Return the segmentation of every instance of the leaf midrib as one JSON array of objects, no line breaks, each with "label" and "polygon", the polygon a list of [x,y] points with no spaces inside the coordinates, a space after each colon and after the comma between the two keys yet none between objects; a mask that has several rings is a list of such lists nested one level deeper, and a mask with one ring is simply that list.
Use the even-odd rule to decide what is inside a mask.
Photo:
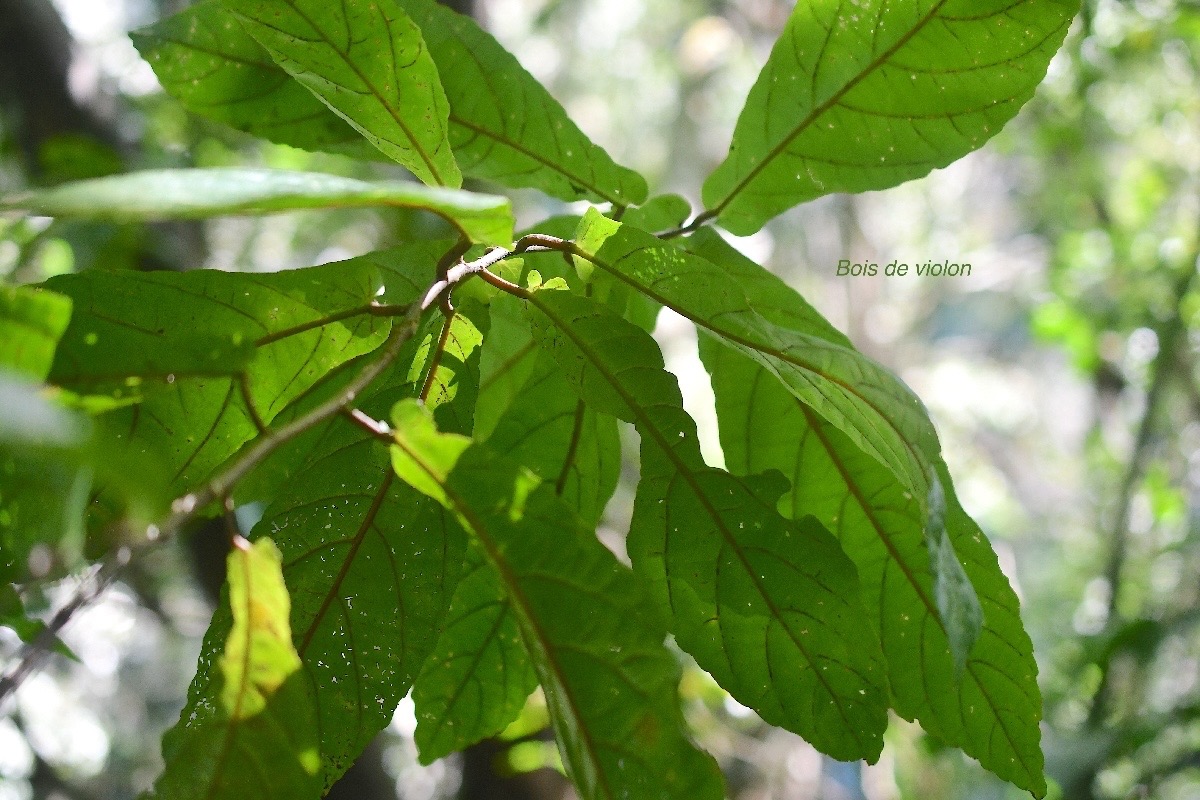
[{"label": "leaf midrib", "polygon": [[574,333],[573,328],[552,312],[533,293],[528,300],[536,306],[587,355],[596,369],[601,373],[631,410],[642,421],[638,428],[648,430],[656,441],[659,447],[673,463],[678,474],[682,475],[707,513],[711,517],[769,609],[774,619],[778,620],[789,638],[806,659],[830,698],[834,699],[840,716],[860,746],[864,746],[857,728],[849,722],[841,696],[834,691],[813,658],[788,625],[783,622],[784,617],[771,596],[765,589],[758,574],[752,568],[742,547],[701,488],[692,471],[673,449],[668,441],[648,417],[639,403],[625,389],[613,374],[608,371],[602,361],[586,343]]},{"label": "leaf midrib", "polygon": [[[350,57],[349,51],[344,52],[329,38],[324,29],[316,25],[310,17],[291,0],[282,0],[300,16],[363,82],[370,90],[373,96],[388,113],[401,129],[410,142],[411,149],[419,155],[432,176],[442,186],[448,185],[429,155],[414,135],[407,124],[368,77]],[[391,30],[391,21],[381,15],[383,10],[379,11],[390,36]],[[258,23],[270,28],[281,35],[286,35],[283,31],[263,23]],[[233,11],[234,15],[245,17],[246,15]]]},{"label": "leaf midrib", "polygon": [[[637,282],[612,265],[604,261],[596,254],[587,253],[576,245],[572,245],[571,252],[601,268],[635,290],[677,313],[696,325],[710,332],[719,339],[733,342],[749,349],[780,360],[818,376],[840,387],[869,407],[893,431],[917,464],[921,465],[925,461],[893,421],[871,400],[858,391],[855,386],[800,361],[789,354],[734,333],[719,328],[709,321],[663,296],[649,286]],[[862,358],[867,357],[834,342],[827,342],[830,346],[846,350]],[[882,464],[899,479],[908,484],[890,465]],[[796,334],[820,338],[796,330]],[[918,487],[910,486],[909,488],[920,493]]]},{"label": "leaf midrib", "polygon": [[501,576],[512,603],[529,628],[538,638],[544,660],[557,679],[572,714],[576,722],[575,726],[592,762],[596,765],[596,776],[604,795],[612,800],[616,799],[609,784],[606,771],[600,767],[601,761],[589,727],[582,723],[583,717],[579,710],[579,706],[553,650],[549,637],[533,613],[530,601],[521,589],[519,581],[498,546],[472,508],[449,484],[447,480],[423,460],[420,455],[405,445],[399,436],[393,441],[435,484],[439,486],[458,514],[466,521],[487,553],[488,559]]},{"label": "leaf midrib", "polygon": [[245,629],[242,664],[242,674],[234,706],[229,715],[229,721],[225,728],[221,748],[217,757],[213,773],[205,796],[206,800],[212,800],[217,790],[222,775],[226,767],[234,737],[234,732],[246,695],[249,691],[249,681],[252,637],[251,622],[251,578],[252,574],[248,554],[244,553],[237,560],[243,565],[243,573],[245,604],[243,625]]},{"label": "leaf midrib", "polygon": [[[894,545],[875,515],[873,507],[866,501],[857,485],[852,481],[845,465],[823,432],[814,421],[814,413],[796,398],[797,405],[805,416],[810,428],[817,437],[841,476],[848,490],[852,494],[867,518],[878,533],[893,562],[897,565],[924,605],[928,614],[948,638],[944,622],[932,603],[926,591],[920,585],[908,565],[898,557]],[[999,712],[1000,707],[994,702],[984,683],[977,675],[975,660],[968,656],[966,669],[990,707],[1013,752],[1020,756],[1021,752]],[[1035,773],[1022,757],[1021,763],[1027,774],[1031,776]],[[936,713],[926,691],[926,709],[931,713]]]},{"label": "leaf midrib", "polygon": [[[938,0],[926,15],[922,18],[894,44],[866,66],[828,99],[817,107],[774,147],[767,154],[748,174],[731,189],[723,200],[708,212],[715,216],[721,214],[737,196],[801,134],[819,118],[833,107],[858,84],[887,61],[906,45],[910,40],[923,30],[942,8],[948,0]],[[819,69],[820,60],[814,67],[814,76]]]}]

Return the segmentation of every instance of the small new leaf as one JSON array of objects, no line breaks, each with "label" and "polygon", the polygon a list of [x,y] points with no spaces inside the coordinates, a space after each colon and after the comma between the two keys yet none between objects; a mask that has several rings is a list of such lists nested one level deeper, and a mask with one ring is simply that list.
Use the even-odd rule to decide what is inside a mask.
[{"label": "small new leaf", "polygon": [[280,553],[268,538],[249,545],[243,542],[228,558],[228,598],[233,620],[218,665],[220,689],[209,705],[192,708],[164,738],[165,771],[155,785],[153,796],[165,800],[240,800],[247,797],[284,800],[316,800],[322,791],[312,699],[293,645],[289,621],[290,601],[282,578]]}]

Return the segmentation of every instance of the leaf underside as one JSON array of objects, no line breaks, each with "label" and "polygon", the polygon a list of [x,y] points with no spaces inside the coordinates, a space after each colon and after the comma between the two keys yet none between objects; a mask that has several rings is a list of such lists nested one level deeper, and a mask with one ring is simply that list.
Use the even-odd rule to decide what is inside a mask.
[{"label": "leaf underside", "polygon": [[531,476],[506,459],[434,431],[415,406],[396,409],[398,444],[393,453],[397,470],[405,478],[434,489],[470,530],[475,548],[499,578],[546,697],[567,769],[584,800],[615,800],[622,797],[722,797],[721,780],[714,761],[693,748],[684,735],[676,690],[677,666],[662,642],[666,632],[645,598],[642,584],[581,526],[547,483],[533,490]]},{"label": "leaf underside", "polygon": [[201,271],[182,273],[106,273],[97,271],[53,278],[47,285],[73,299],[76,311],[58,349],[49,380],[81,394],[105,395],[127,404],[95,418],[97,428],[142,458],[161,465],[179,493],[203,483],[212,470],[258,434],[255,416],[265,425],[336,366],[379,347],[390,329],[390,320],[365,313],[321,324],[346,312],[367,307],[375,298],[381,278],[371,264],[353,260],[296,271],[257,275]]},{"label": "leaf underside", "polygon": [[379,156],[360,134],[281,68],[222,5],[222,0],[205,0],[129,35],[141,55],[150,63],[164,89],[192,112],[267,139],[298,148],[350,150],[359,157]]},{"label": "leaf underside", "polygon": [[736,352],[710,341],[701,344],[717,399],[722,446],[729,469],[741,475],[772,469],[783,471],[793,485],[780,501],[781,512],[790,517],[812,513],[837,535],[844,551],[854,560],[863,586],[863,599],[883,642],[895,711],[907,719],[917,719],[928,732],[971,755],[996,774],[1040,795],[1045,792],[1038,723],[1042,712],[1031,645],[1017,618],[1017,603],[985,540],[975,540],[976,528],[956,510],[946,526],[984,610],[983,628],[968,655],[961,677],[956,675],[946,628],[938,609],[930,553],[925,545],[920,510],[891,474],[852,445],[846,436],[803,406],[761,367]]},{"label": "leaf underside", "polygon": [[235,548],[228,557],[229,579],[223,610],[232,617],[225,636],[213,643],[223,651],[213,664],[215,690],[199,705],[190,705],[164,740],[165,771],[155,785],[153,796],[165,800],[233,800],[250,796],[280,800],[318,796],[320,789],[313,701],[293,645],[288,621],[289,599],[280,570],[280,554],[271,541],[264,538],[251,547]]},{"label": "leaf underside", "polygon": [[330,3],[320,0],[225,0],[225,5],[280,66],[364,136],[374,147],[403,165],[427,185],[458,187],[463,180],[447,138],[448,102],[420,29],[396,3]]},{"label": "leaf underside", "polygon": [[1033,95],[1078,8],[1078,0],[866,0],[849,4],[836,0],[808,0],[798,3],[748,97],[735,128],[728,157],[706,181],[702,193],[707,208],[733,233],[747,235],[759,230],[767,220],[800,203],[834,192],[859,192],[888,188],[945,166],[982,145],[1002,128]]},{"label": "leaf underside", "polygon": [[200,169],[148,170],[94,179],[3,198],[0,208],[22,209],[42,215],[119,222],[134,222],[203,218],[225,214],[263,214],[306,209],[390,207],[426,210],[443,217],[475,243],[507,246],[511,243],[513,230],[512,208],[508,198],[396,181],[366,181],[334,175],[254,168],[233,167]]},{"label": "leaf underside", "polygon": [[[400,0],[399,4],[420,27],[450,104],[448,137],[464,175],[516,188],[535,188],[560,199],[630,204],[646,199],[646,182],[636,173],[618,165],[578,129],[559,104],[494,38],[471,19],[428,0]],[[208,0],[132,35],[138,49],[154,68],[164,88],[191,111],[273,141],[310,149],[331,149],[368,158],[373,151],[351,127],[293,79],[238,25],[218,0]]]},{"label": "leaf underside", "polygon": [[541,345],[557,359],[576,393],[595,408],[636,425],[642,440],[642,471],[627,545],[636,570],[650,580],[659,606],[670,616],[677,641],[739,701],[757,711],[767,721],[799,733],[819,749],[841,759],[878,758],[886,725],[886,676],[877,642],[863,632],[866,620],[853,567],[827,532],[814,520],[786,521],[773,508],[784,487],[777,474],[741,479],[703,464],[693,421],[685,414],[676,380],[663,369],[662,356],[648,334],[587,299],[564,292],[546,291],[534,294],[530,304]]}]

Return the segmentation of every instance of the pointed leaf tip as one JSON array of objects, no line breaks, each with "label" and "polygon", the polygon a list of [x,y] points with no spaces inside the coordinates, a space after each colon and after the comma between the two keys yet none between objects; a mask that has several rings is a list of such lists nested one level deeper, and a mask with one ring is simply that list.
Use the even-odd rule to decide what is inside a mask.
[{"label": "pointed leaf tip", "polygon": [[703,201],[729,231],[745,236],[759,230],[766,221],[795,205],[829,193],[885,189],[943,167],[978,148],[999,131],[1033,95],[1078,8],[1079,0],[920,0],[838,3],[827,0],[800,0],[749,95],[737,123],[727,158],[704,184]]}]

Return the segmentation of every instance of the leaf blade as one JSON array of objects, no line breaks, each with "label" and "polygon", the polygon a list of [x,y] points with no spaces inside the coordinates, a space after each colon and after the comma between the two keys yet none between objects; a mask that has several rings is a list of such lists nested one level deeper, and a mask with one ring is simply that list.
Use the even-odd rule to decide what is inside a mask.
[{"label": "leaf blade", "polygon": [[425,184],[457,188],[463,180],[447,138],[448,102],[419,28],[396,3],[325,4],[316,0],[242,0],[225,4],[276,62],[385,154],[402,164]]},{"label": "leaf blade", "polygon": [[[789,522],[774,512],[775,501],[784,488],[776,473],[743,480],[704,465],[694,424],[684,411],[677,383],[663,368],[662,356],[648,334],[587,299],[564,292],[535,292],[529,300],[542,345],[557,359],[578,395],[603,411],[635,424],[642,438],[642,469],[628,545],[636,570],[652,580],[658,606],[671,617],[676,640],[739,701],[757,711],[766,721],[799,733],[819,749],[841,759],[878,758],[887,721],[884,669],[877,643],[861,634],[865,619],[853,566],[816,521]],[[805,551],[807,559],[788,558],[785,543]]]},{"label": "leaf blade", "polygon": [[582,529],[546,485],[534,490],[534,479],[506,460],[437,432],[419,406],[402,404],[394,411],[398,442],[392,453],[397,472],[407,480],[419,475],[418,483],[431,483],[473,534],[474,542],[501,578],[544,690],[569,772],[584,800],[639,796],[720,798],[720,779],[714,762],[693,748],[682,734],[674,662],[661,644],[665,631],[643,601],[641,585],[588,533]]},{"label": "leaf blade", "polygon": [[704,204],[732,232],[744,235],[757,231],[768,219],[798,203],[832,192],[883,189],[926,174],[974,150],[1007,123],[1033,94],[1079,5],[1073,0],[1045,0],[1015,4],[1001,0],[978,3],[961,0],[911,0],[900,5],[879,0],[854,5],[808,0],[797,5],[750,93],[735,130],[729,156],[704,183]]},{"label": "leaf blade", "polygon": [[[739,354],[710,341],[701,348],[717,397],[722,446],[730,469],[740,473],[780,468],[792,480],[792,489],[779,504],[785,515],[815,514],[834,533],[857,566],[863,583],[864,600],[882,637],[896,712],[907,719],[914,719],[943,742],[960,748],[999,776],[1035,793],[1044,792],[1038,725],[1041,703],[1029,676],[1037,674],[1030,644],[1016,616],[1015,599],[993,563],[971,567],[967,555],[987,546],[972,539],[979,529],[951,510],[946,531],[983,608],[983,625],[958,677],[935,589],[933,556],[924,540],[921,511],[889,472],[853,446],[844,435],[802,405],[760,367]],[[980,737],[963,725],[962,719],[1006,719],[1005,738],[1014,742],[1007,753],[994,746],[990,735]],[[1019,676],[1020,693],[999,686],[1000,701],[989,699],[996,692],[997,675]],[[998,670],[979,664],[981,658],[992,662]]]},{"label": "leaf blade", "polygon": [[289,622],[289,602],[281,571],[281,556],[269,539],[234,549],[229,556],[229,607],[233,617],[219,662],[220,687],[211,705],[189,716],[186,712],[164,739],[165,770],[154,786],[154,796],[164,798],[223,800],[249,796],[269,798],[318,798],[320,794],[312,702],[300,672],[300,660],[292,644]]},{"label": "leaf blade", "polygon": [[148,170],[66,184],[57,187],[0,198],[0,208],[22,210],[54,217],[72,217],[115,222],[142,222],[176,219],[194,219],[226,214],[262,214],[314,208],[347,208],[392,207],[427,210],[442,217],[475,242],[505,246],[511,244],[514,223],[508,198],[396,181],[371,182],[327,174],[238,167],[232,168]]}]

